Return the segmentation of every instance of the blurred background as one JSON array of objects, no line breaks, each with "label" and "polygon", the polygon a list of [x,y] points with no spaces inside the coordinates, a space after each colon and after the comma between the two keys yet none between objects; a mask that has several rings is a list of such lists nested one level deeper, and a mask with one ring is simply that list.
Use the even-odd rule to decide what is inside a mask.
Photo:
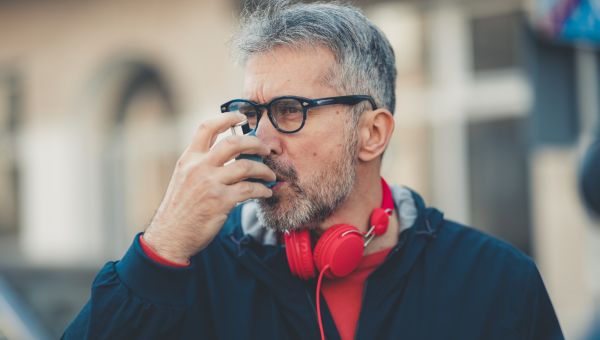
[{"label": "blurred background", "polygon": [[[104,262],[120,258],[137,233],[149,222],[166,188],[173,166],[201,119],[218,114],[220,104],[241,94],[241,70],[233,64],[228,45],[244,0],[161,1],[123,0],[34,0],[16,1],[4,0],[0,2],[0,339],[57,339],[89,297],[91,281]],[[450,218],[469,224],[510,242],[536,259],[567,339],[582,337],[593,322],[600,297],[600,220],[587,210],[579,196],[577,176],[582,155],[598,133],[600,83],[600,0],[470,0],[353,1],[385,32],[395,49],[398,69],[396,131],[384,163],[384,175],[389,181],[416,189]]]}]

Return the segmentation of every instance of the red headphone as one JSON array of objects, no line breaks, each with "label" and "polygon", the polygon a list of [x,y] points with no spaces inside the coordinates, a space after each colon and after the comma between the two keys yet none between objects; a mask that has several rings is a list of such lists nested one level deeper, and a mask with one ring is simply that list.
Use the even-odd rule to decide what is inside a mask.
[{"label": "red headphone", "polygon": [[315,277],[315,270],[320,271],[326,268],[325,276],[332,278],[341,278],[353,272],[359,266],[365,248],[375,236],[383,235],[386,231],[389,223],[389,217],[393,210],[393,202],[391,190],[382,177],[381,182],[383,195],[381,207],[373,209],[370,218],[370,227],[367,233],[362,233],[354,226],[347,224],[339,224],[331,226],[318,240],[313,253],[312,248],[310,230],[305,230],[285,232],[284,237],[287,257],[290,269],[293,274],[305,280]]}]

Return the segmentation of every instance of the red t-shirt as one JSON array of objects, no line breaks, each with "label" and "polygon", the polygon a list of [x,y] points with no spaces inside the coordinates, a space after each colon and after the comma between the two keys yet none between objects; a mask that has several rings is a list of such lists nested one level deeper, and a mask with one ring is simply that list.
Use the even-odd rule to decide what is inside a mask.
[{"label": "red t-shirt", "polygon": [[[327,279],[323,281],[322,292],[336,325],[342,339],[354,339],[355,332],[361,310],[364,285],[367,278],[379,265],[383,263],[386,257],[392,248],[388,248],[375,253],[364,256],[358,268],[352,273],[344,278],[332,280]],[[160,264],[175,267],[185,267],[190,264],[177,263],[166,259],[161,256],[147,244],[141,234],[139,240],[144,253],[150,258]]]}]

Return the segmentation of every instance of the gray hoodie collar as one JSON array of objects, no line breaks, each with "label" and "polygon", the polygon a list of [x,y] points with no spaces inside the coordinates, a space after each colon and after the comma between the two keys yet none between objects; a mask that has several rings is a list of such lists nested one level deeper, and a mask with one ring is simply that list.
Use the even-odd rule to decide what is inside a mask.
[{"label": "gray hoodie collar", "polygon": [[[243,204],[241,212],[241,223],[244,234],[248,235],[258,242],[264,245],[277,245],[277,237],[276,232],[261,225],[257,216],[258,204],[253,200]],[[399,233],[411,227],[417,218],[418,211],[411,192],[408,188],[401,186],[390,186],[392,193],[393,199],[400,226]]]}]

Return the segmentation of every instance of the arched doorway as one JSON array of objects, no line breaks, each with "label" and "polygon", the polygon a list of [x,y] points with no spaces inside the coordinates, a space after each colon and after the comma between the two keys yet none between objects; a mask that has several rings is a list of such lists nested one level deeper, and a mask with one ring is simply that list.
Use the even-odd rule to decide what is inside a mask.
[{"label": "arched doorway", "polygon": [[165,190],[178,155],[178,146],[176,127],[176,109],[172,93],[165,80],[154,67],[143,63],[131,63],[124,70],[123,83],[115,95],[114,105],[111,111],[112,123],[106,128],[104,137],[102,186],[103,206],[103,223],[105,230],[107,254],[119,257],[129,244],[136,233],[144,229],[158,206]]},{"label": "arched doorway", "polygon": [[151,218],[163,195],[181,148],[177,128],[179,123],[177,101],[171,85],[174,81],[165,76],[163,64],[149,62],[147,58],[125,58],[119,57],[107,63],[96,72],[80,97],[76,110],[81,112],[77,121],[77,130],[82,144],[81,165],[85,180],[81,182],[78,194],[83,200],[81,217],[83,232],[79,231],[78,235],[87,235],[88,240],[83,240],[90,248],[87,254],[81,254],[94,262],[120,258],[131,242],[135,233],[142,230]]}]

